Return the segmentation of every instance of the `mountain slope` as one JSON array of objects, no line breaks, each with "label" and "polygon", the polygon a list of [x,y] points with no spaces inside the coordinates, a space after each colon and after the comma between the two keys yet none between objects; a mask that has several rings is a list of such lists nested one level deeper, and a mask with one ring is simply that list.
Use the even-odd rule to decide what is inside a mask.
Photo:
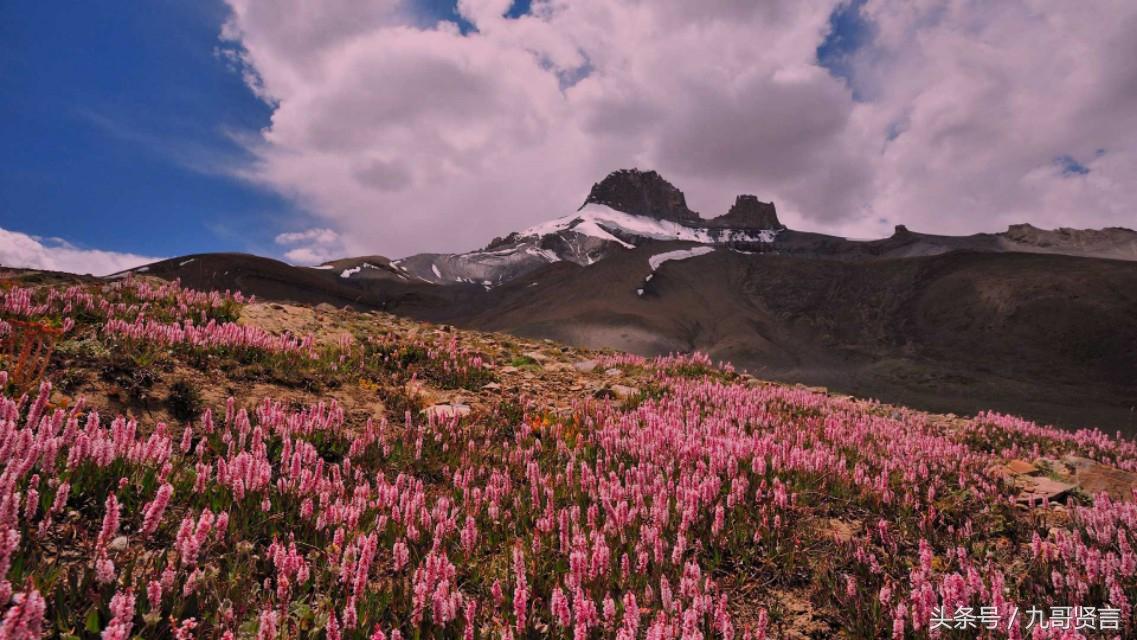
[{"label": "mountain slope", "polygon": [[1017,411],[1061,425],[1097,424],[1137,432],[1132,400],[1137,394],[1137,263],[1044,255],[958,252],[934,256],[850,263],[772,255],[748,255],[725,249],[664,263],[653,273],[649,261],[663,249],[643,247],[587,268],[560,266],[532,274],[532,279],[492,290],[478,313],[465,308],[446,319],[463,325],[556,339],[579,345],[613,347],[648,354],[701,350],[767,377],[830,386],[841,391],[902,401],[929,409],[972,413],[986,407]]},{"label": "mountain slope", "polygon": [[772,378],[810,383],[935,410],[973,413],[984,408],[1000,409],[1067,426],[1094,425],[1136,431],[1137,345],[1137,233],[1125,229],[1044,231],[1020,224],[1003,233],[956,237],[918,233],[901,226],[888,238],[863,242],[784,227],[774,205],[743,194],[725,215],[707,219],[687,207],[683,193],[654,172],[617,171],[596,184],[578,211],[494,240],[485,249],[459,254],[421,254],[392,261],[378,255],[342,259],[314,268],[295,267],[263,258],[223,254],[168,260],[149,267],[150,273],[198,287],[240,290],[263,298],[387,310],[412,317],[649,354],[700,350]]}]

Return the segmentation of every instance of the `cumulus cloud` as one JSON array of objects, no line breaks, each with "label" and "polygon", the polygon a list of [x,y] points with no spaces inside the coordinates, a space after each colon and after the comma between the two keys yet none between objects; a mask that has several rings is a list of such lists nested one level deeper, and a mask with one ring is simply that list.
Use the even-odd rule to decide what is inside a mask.
[{"label": "cumulus cloud", "polygon": [[0,228],[0,265],[5,266],[67,272],[81,274],[107,275],[157,261],[163,258],[100,250],[79,248],[59,238],[42,238]]},{"label": "cumulus cloud", "polygon": [[287,248],[284,254],[284,258],[294,264],[310,266],[315,265],[344,256],[345,247],[341,237],[336,231],[326,228],[312,228],[303,231],[279,233],[275,238],[275,244]]},{"label": "cumulus cloud", "polygon": [[[227,0],[232,12],[221,34],[255,91],[276,108],[243,175],[288,195],[340,234],[338,247],[350,254],[470,249],[497,235],[567,212],[579,204],[591,183],[618,167],[656,168],[688,193],[688,202],[708,216],[724,213],[736,193],[751,192],[776,202],[790,226],[860,235],[881,234],[897,222],[928,231],[967,233],[1027,220],[1044,226],[1130,224],[1137,199],[1137,72],[1134,67],[1137,6],[1120,0],[1070,4],[1037,0],[977,3],[960,0],[866,0],[853,6],[872,37],[844,57],[840,76],[819,64],[817,53],[843,0],[706,0],[534,0],[529,15],[509,18],[510,0],[460,0],[456,7],[465,25],[427,22],[414,3],[391,0],[269,0]],[[293,261],[327,259],[335,243],[308,242],[289,251]]]},{"label": "cumulus cloud", "polygon": [[[1028,0],[994,3],[869,0],[862,11],[877,31],[871,43],[854,56],[853,77],[869,98],[856,111],[870,131],[886,133],[882,152],[874,161],[873,209],[886,216],[950,233],[998,229],[1015,222],[1030,221],[1041,226],[1135,226],[1137,197],[1137,59],[1137,4],[1110,0],[1071,4]],[[1072,161],[1082,170],[1069,171]]]}]

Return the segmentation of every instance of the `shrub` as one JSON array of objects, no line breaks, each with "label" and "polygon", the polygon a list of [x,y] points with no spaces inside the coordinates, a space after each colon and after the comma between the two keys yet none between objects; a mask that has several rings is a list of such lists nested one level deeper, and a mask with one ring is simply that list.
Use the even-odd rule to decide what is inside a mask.
[{"label": "shrub", "polygon": [[190,422],[197,418],[202,412],[203,404],[200,392],[189,382],[183,379],[175,381],[171,386],[166,402],[168,408],[172,416],[182,422]]},{"label": "shrub", "polygon": [[27,392],[37,387],[42,378],[51,359],[58,338],[62,331],[45,323],[12,320],[4,324],[3,342],[6,368],[9,381],[18,392]]}]

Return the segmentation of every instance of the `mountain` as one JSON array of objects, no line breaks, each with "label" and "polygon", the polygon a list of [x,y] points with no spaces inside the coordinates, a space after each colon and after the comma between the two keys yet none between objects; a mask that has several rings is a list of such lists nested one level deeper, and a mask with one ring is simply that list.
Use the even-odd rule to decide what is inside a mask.
[{"label": "mountain", "polygon": [[346,258],[308,269],[252,256],[213,254],[168,260],[145,268],[150,273],[198,288],[236,289],[265,298],[384,310],[423,320],[559,340],[576,346],[618,348],[646,355],[700,351],[770,379],[816,385],[931,410],[973,414],[983,409],[998,409],[1065,426],[1102,426],[1137,433],[1137,263],[1137,233],[1124,229],[1046,231],[1019,224],[1001,233],[949,236],[918,233],[899,225],[889,238],[863,241],[786,228],[773,204],[742,194],[724,215],[705,219],[687,206],[684,194],[653,171],[614,171],[595,185],[577,211],[492,241],[484,249],[460,254],[421,254],[393,260],[380,256]]},{"label": "mountain", "polygon": [[[593,186],[583,204],[574,212],[491,241],[485,248],[457,254],[422,253],[388,262],[400,274],[435,284],[470,284],[492,289],[551,263],[566,262],[587,266],[621,251],[659,242],[688,242],[760,253],[857,260],[934,255],[959,250],[988,252],[1047,253],[1137,261],[1137,232],[1120,228],[1097,230],[1060,229],[1051,232],[1026,225],[1012,225],[1007,231],[958,237],[916,233],[900,224],[890,238],[865,241],[786,228],[779,220],[775,204],[761,201],[755,195],[739,195],[729,212],[707,220],[688,207],[683,193],[655,171],[617,170]],[[359,271],[349,277],[374,278],[373,272]]]},{"label": "mountain", "polygon": [[759,202],[755,196],[740,196],[728,214],[706,221],[686,206],[684,194],[653,171],[624,170],[614,172],[593,186],[584,203],[573,213],[493,240],[484,249],[460,254],[418,254],[394,261],[392,265],[426,282],[438,284],[459,283],[474,284],[489,288],[503,284],[548,264],[562,262],[591,265],[614,253],[652,242],[681,241],[712,245],[770,244],[784,227],[778,220],[774,204]]}]

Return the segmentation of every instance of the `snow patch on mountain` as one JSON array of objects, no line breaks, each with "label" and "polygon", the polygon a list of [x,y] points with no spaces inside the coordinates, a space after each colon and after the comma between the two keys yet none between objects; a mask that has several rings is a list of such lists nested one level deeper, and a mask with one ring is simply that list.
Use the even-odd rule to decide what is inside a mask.
[{"label": "snow patch on mountain", "polygon": [[[382,270],[382,268],[374,264],[364,262],[353,267],[345,269],[340,273],[340,278],[348,279],[366,269]],[[405,277],[401,274],[395,273],[399,277],[405,279]]]},{"label": "snow patch on mountain", "polygon": [[495,240],[486,248],[459,254],[420,254],[392,262],[394,266],[427,281],[443,284],[448,283],[480,284],[485,287],[496,286],[551,263],[569,262],[584,266],[592,265],[614,251],[630,250],[649,242],[688,242],[703,245],[704,253],[717,246],[765,244],[774,243],[782,228],[727,227],[699,218],[679,221],[658,216],[626,213],[600,203],[590,202],[574,213],[539,224]]},{"label": "snow patch on mountain", "polygon": [[561,261],[561,258],[554,252],[549,250],[532,247],[526,247],[524,252],[529,255],[540,258],[542,258],[551,263]]},{"label": "snow patch on mountain", "polygon": [[699,246],[691,248],[669,251],[653,255],[648,260],[651,271],[644,279],[642,286],[636,289],[637,296],[643,296],[647,286],[660,266],[666,262],[684,260],[714,252],[715,248],[712,246]]},{"label": "snow patch on mountain", "polygon": [[618,243],[628,249],[634,246],[617,236],[632,236],[646,239],[697,242],[703,244],[712,244],[736,242],[773,242],[780,229],[749,230],[725,229],[691,226],[668,220],[625,213],[600,204],[589,203],[576,213],[530,227],[519,233],[520,237],[541,237],[567,231]]},{"label": "snow patch on mountain", "polygon": [[683,260],[713,252],[715,248],[708,246],[701,246],[692,248],[666,252],[654,255],[649,258],[649,264],[653,272],[658,270],[659,266],[668,261]]}]

